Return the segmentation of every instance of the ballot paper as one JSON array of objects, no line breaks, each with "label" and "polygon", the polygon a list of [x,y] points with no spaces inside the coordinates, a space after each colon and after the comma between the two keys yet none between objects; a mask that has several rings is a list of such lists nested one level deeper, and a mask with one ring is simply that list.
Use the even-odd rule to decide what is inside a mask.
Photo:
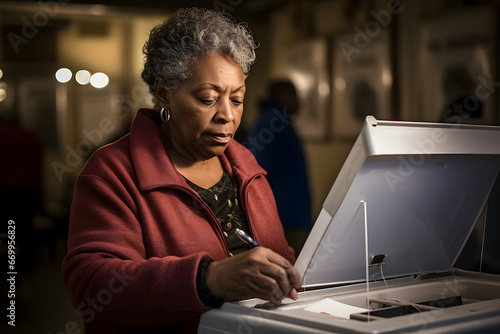
[{"label": "ballot paper", "polygon": [[362,308],[353,306],[333,300],[329,298],[324,299],[308,306],[304,309],[306,311],[329,315],[346,319],[349,319],[351,314],[358,313],[366,312],[369,310]]}]

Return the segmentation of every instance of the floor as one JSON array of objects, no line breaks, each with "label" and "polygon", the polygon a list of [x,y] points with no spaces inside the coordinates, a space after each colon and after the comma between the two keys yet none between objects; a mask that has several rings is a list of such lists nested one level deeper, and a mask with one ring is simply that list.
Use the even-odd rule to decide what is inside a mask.
[{"label": "floor", "polygon": [[3,315],[0,326],[0,333],[29,334],[33,333],[50,334],[84,334],[82,318],[76,312],[71,303],[63,283],[61,273],[61,261],[66,251],[65,238],[59,238],[56,247],[49,251],[48,247],[39,248],[36,269],[17,275],[16,280],[15,296],[16,310],[15,327],[8,325],[9,319]]}]

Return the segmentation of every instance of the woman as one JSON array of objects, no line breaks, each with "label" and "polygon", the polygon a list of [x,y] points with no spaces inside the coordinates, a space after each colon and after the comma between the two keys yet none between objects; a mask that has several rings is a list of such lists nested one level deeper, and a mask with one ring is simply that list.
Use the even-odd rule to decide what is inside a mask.
[{"label": "woman", "polygon": [[[140,109],[132,124],[130,133],[118,141],[99,150],[93,155],[78,178],[71,210],[68,253],[63,262],[63,277],[78,311],[83,317],[87,333],[129,333],[157,329],[163,332],[195,332],[202,312],[221,305],[223,301],[255,297],[277,303],[288,295],[296,299],[293,287],[300,285],[300,279],[292,264],[295,258],[284,237],[273,196],[262,169],[256,162],[251,153],[232,139],[241,119],[245,89],[245,78],[255,58],[253,39],[245,26],[238,24],[223,14],[199,8],[180,9],[164,24],[153,29],[144,49],[146,60],[142,76],[154,96],[155,110]],[[262,246],[251,249],[235,235],[235,228],[243,229]]]}]

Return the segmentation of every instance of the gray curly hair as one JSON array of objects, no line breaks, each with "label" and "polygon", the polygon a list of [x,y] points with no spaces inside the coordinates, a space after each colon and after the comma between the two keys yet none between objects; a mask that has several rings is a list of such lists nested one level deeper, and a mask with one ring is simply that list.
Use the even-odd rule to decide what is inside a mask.
[{"label": "gray curly hair", "polygon": [[[166,92],[173,92],[181,82],[191,76],[190,68],[194,61],[201,55],[213,53],[220,53],[228,55],[242,67],[245,78],[247,77],[251,66],[255,60],[255,52],[256,44],[251,33],[245,24],[238,23],[228,14],[207,9],[192,7],[177,10],[168,20],[152,29],[150,36],[142,49],[145,56],[145,63],[141,76],[143,80],[149,87],[150,93],[155,96],[157,78],[162,78]],[[153,101],[156,105],[156,97]]]}]

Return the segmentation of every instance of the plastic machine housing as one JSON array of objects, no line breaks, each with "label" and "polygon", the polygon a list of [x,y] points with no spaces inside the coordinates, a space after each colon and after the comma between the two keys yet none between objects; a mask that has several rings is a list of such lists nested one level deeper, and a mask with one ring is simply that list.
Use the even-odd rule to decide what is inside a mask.
[{"label": "plastic machine housing", "polygon": [[[259,299],[252,299],[225,303],[221,308],[208,311],[201,318],[199,333],[417,333],[500,333],[500,276],[452,268],[486,206],[500,204],[487,202],[500,170],[500,127],[467,125],[382,121],[368,115],[356,141],[324,203],[321,211],[297,259],[295,267],[302,277],[304,291],[299,293],[299,301],[284,300],[281,304],[273,305]],[[310,312],[305,308],[325,299],[331,300],[370,311],[354,313],[347,318],[322,313]]]}]

